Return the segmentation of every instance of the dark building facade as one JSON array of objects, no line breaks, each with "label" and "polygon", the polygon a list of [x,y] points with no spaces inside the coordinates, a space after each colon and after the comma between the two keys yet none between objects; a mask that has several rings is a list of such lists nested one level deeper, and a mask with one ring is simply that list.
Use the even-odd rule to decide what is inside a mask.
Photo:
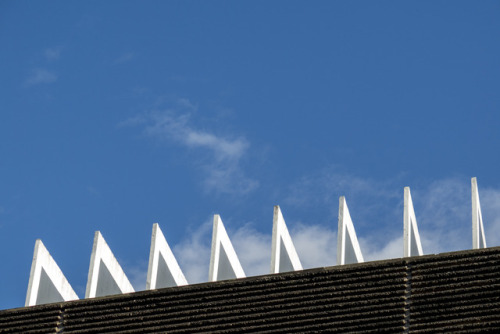
[{"label": "dark building facade", "polygon": [[264,333],[319,332],[392,332],[396,333],[475,332],[500,332],[500,247],[482,249],[322,268],[154,290],[104,297],[0,311],[0,333],[208,333],[253,332]]}]

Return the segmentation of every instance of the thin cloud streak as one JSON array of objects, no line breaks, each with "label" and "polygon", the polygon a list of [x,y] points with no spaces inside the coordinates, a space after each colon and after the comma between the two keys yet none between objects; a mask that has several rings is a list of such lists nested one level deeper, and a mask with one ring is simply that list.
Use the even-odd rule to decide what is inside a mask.
[{"label": "thin cloud streak", "polygon": [[44,50],[44,54],[45,58],[49,61],[54,61],[59,59],[61,54],[62,49],[63,48],[59,46],[59,47],[48,48]]},{"label": "thin cloud streak", "polygon": [[217,161],[224,162],[238,161],[248,148],[249,144],[244,138],[237,138],[232,140],[219,137],[211,133],[195,129],[189,126],[188,122],[190,118],[190,114],[185,114],[177,116],[167,112],[156,112],[151,115],[152,124],[146,127],[146,134],[160,138],[172,139],[190,148],[204,148],[212,151]]},{"label": "thin cloud streak", "polygon": [[207,192],[211,191],[228,194],[246,194],[256,189],[260,185],[257,181],[246,176],[242,166],[241,161],[248,152],[250,144],[244,137],[224,137],[209,131],[197,129],[191,125],[191,114],[198,108],[187,99],[179,99],[175,108],[160,111],[156,110],[136,116],[121,122],[118,126],[143,126],[145,135],[166,142],[172,142],[192,150],[197,150],[203,154],[199,155],[195,164],[201,168],[205,175],[203,184]]},{"label": "thin cloud streak", "polygon": [[118,57],[115,61],[115,64],[120,64],[128,62],[134,59],[135,57],[134,53],[130,52],[126,52],[128,53],[124,53]]},{"label": "thin cloud streak", "polygon": [[42,68],[38,68],[38,69],[33,70],[32,74],[30,75],[26,81],[26,84],[30,86],[33,85],[43,84],[47,84],[55,82],[58,78],[56,74],[48,70]]}]

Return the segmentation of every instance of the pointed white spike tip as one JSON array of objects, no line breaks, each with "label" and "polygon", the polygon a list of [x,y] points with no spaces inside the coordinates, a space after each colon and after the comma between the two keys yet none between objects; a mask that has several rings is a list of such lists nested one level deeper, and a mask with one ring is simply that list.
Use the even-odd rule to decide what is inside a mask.
[{"label": "pointed white spike tip", "polygon": [[302,270],[303,268],[295,248],[287,227],[279,206],[275,206],[274,209],[273,220],[272,243],[271,266],[271,273],[277,273],[291,271]]},{"label": "pointed white spike tip", "polygon": [[404,257],[416,256],[423,255],[423,252],[416,218],[410,191],[410,187],[405,187],[404,190]]},{"label": "pointed white spike tip", "polygon": [[245,277],[245,274],[238,258],[222,222],[220,216],[216,214],[213,220],[213,229],[212,240],[211,255],[209,271],[209,281],[214,281]]},{"label": "pointed white spike tip", "polygon": [[79,299],[57,264],[48,251],[40,239],[36,240],[27,293],[25,306],[30,306],[56,302],[69,301]]},{"label": "pointed white spike tip", "polygon": [[187,285],[188,283],[178,264],[178,263],[161,230],[158,224],[153,224],[151,241],[150,254],[146,285],[146,290],[176,286]]},{"label": "pointed white spike tip", "polygon": [[344,195],[339,198],[338,232],[337,255],[337,264],[340,265],[355,263],[360,263],[364,261],[356,233],[348,208]]},{"label": "pointed white spike tip", "polygon": [[471,189],[472,211],[472,243],[473,249],[487,248],[485,237],[484,227],[483,222],[480,202],[478,189],[477,178],[473,177],[471,180]]},{"label": "pointed white spike tip", "polygon": [[100,232],[96,230],[95,234],[88,276],[85,298],[90,298],[102,296],[134,292],[133,288],[120,265],[113,254]]}]

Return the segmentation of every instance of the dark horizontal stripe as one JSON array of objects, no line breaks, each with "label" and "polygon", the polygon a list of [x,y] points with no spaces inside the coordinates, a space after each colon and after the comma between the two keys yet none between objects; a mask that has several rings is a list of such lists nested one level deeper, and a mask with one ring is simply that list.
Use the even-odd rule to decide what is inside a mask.
[{"label": "dark horizontal stripe", "polygon": [[291,291],[287,293],[262,293],[262,291],[254,291],[254,293],[243,298],[239,298],[237,294],[224,299],[216,298],[218,299],[192,300],[189,304],[187,301],[179,300],[173,303],[158,302],[150,305],[155,307],[147,307],[148,305],[141,305],[126,303],[119,305],[114,304],[113,307],[102,311],[98,310],[89,310],[77,313],[73,312],[67,313],[67,319],[71,321],[72,315],[76,315],[80,318],[83,316],[101,316],[107,313],[115,314],[122,312],[127,313],[131,311],[139,311],[145,308],[147,312],[152,312],[156,309],[165,309],[165,311],[182,311],[199,308],[200,305],[207,305],[207,307],[234,307],[234,304],[246,307],[270,304],[275,303],[279,305],[296,301],[306,301],[310,299],[317,300],[328,298],[330,302],[334,304],[340,302],[346,303],[351,302],[355,303],[376,300],[367,297],[371,296],[379,298],[389,295],[396,294],[403,295],[404,285],[395,286],[391,285],[367,287],[361,289],[352,291],[342,290],[333,291],[329,289],[322,288],[296,291]]},{"label": "dark horizontal stripe", "polygon": [[[165,324],[194,320],[199,318],[212,319],[225,319],[229,317],[233,314],[239,314],[240,317],[247,318],[252,317],[258,319],[269,317],[273,317],[275,313],[280,313],[284,311],[290,313],[307,313],[316,312],[320,309],[328,311],[331,316],[338,315],[343,318],[347,318],[351,315],[353,310],[358,312],[363,311],[368,314],[376,312],[380,310],[388,311],[392,305],[392,312],[398,313],[404,302],[404,297],[392,298],[386,300],[380,299],[378,303],[369,300],[362,303],[358,302],[357,303],[343,304],[343,308],[335,307],[336,303],[333,303],[327,299],[304,301],[296,301],[295,303],[279,304],[270,304],[265,307],[249,304],[231,308],[208,309],[200,305],[196,312],[167,312],[161,313],[156,312],[150,316],[134,313],[135,316],[140,317],[143,324],[148,321],[159,321]],[[130,322],[124,313],[116,322]],[[89,325],[86,318],[82,318],[82,327],[88,327]],[[106,316],[99,319],[92,319],[100,322],[106,320]],[[73,328],[71,325],[65,322],[65,328]],[[107,319],[107,323],[114,323],[111,319]]]}]

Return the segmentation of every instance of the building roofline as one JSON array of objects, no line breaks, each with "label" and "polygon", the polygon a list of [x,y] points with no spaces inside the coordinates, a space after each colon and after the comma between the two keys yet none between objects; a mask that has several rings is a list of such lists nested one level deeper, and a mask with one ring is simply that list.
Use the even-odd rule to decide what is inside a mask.
[{"label": "building roofline", "polygon": [[243,285],[248,282],[259,281],[264,281],[279,277],[285,280],[291,278],[298,276],[308,276],[323,272],[339,272],[350,271],[363,268],[375,268],[396,265],[407,266],[410,264],[417,264],[435,261],[440,259],[447,260],[473,255],[482,256],[491,253],[498,253],[500,250],[500,246],[487,248],[464,250],[417,256],[388,259],[349,264],[320,267],[288,272],[272,274],[268,274],[218,281],[197,283],[181,286],[163,288],[159,289],[138,291],[128,293],[76,300],[8,309],[0,310],[0,314],[8,312],[14,312],[26,309],[35,309],[39,310],[66,307],[88,303],[91,304],[98,303],[104,300],[111,301],[125,299],[133,299],[162,294],[167,291],[186,291],[212,287],[218,287],[226,285],[231,285],[238,281],[238,285]]}]

